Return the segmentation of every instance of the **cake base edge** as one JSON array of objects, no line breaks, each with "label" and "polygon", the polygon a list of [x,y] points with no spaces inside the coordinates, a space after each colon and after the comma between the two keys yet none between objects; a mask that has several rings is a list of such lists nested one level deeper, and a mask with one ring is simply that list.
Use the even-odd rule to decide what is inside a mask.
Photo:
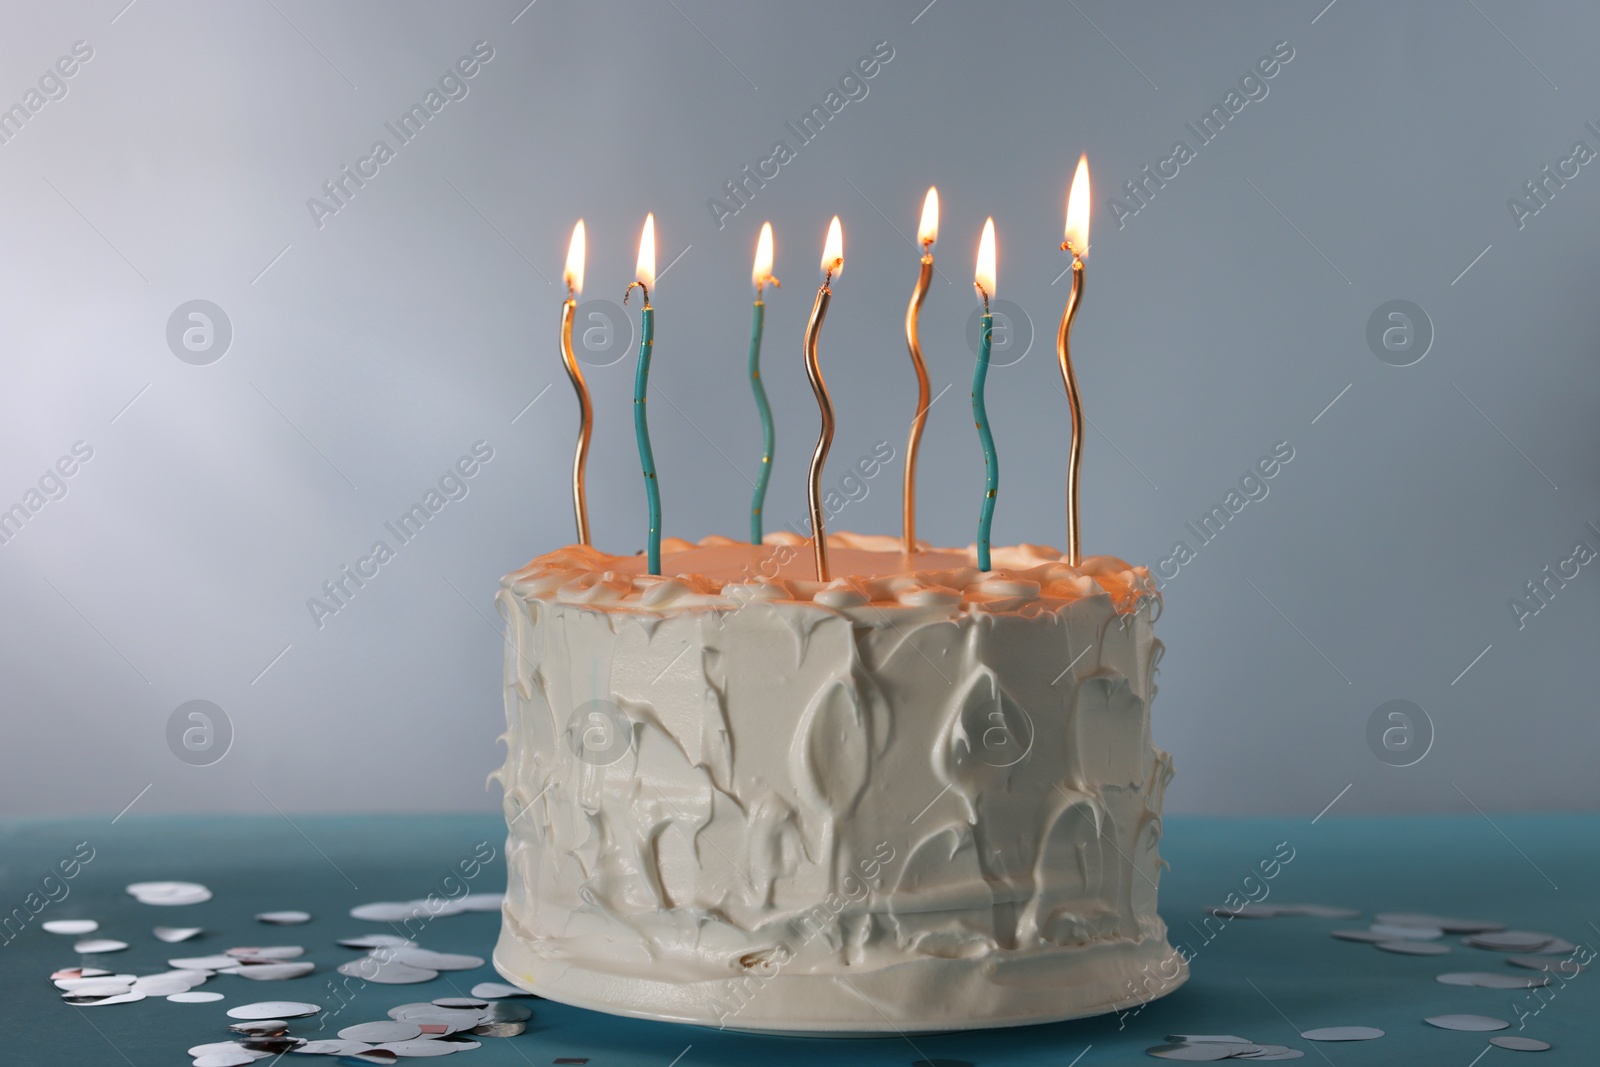
[{"label": "cake base edge", "polygon": [[[1052,1023],[1121,1011],[1165,996],[1183,985],[1189,976],[1187,961],[1167,944],[1165,936],[995,958],[914,960],[854,976],[775,973],[687,983],[661,981],[597,971],[566,960],[542,958],[504,925],[491,962],[508,982],[548,1000],[614,1015],[766,1035],[846,1038],[925,1034]],[[807,1004],[809,1018],[797,1016],[794,1005]]]}]

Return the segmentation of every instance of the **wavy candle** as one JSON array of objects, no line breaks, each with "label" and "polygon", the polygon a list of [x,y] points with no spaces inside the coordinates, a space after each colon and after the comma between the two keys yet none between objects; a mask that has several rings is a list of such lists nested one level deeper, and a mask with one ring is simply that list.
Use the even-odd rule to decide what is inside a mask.
[{"label": "wavy candle", "polygon": [[988,218],[982,231],[976,265],[974,286],[983,304],[980,344],[975,367],[971,397],[973,413],[985,459],[985,494],[982,500],[976,545],[979,570],[986,572],[991,570],[991,530],[999,483],[998,459],[986,409],[984,391],[991,353],[993,322],[990,306],[996,283],[996,245],[993,219]]},{"label": "wavy candle", "polygon": [[760,232],[752,274],[756,294],[753,308],[748,367],[753,393],[762,424],[763,434],[762,462],[757,477],[752,502],[750,534],[751,544],[762,544],[764,502],[771,474],[775,443],[775,432],[771,408],[760,374],[760,358],[764,319],[763,286],[769,283],[777,288],[781,284],[771,273],[773,262],[773,235],[770,222],[765,222]]},{"label": "wavy candle", "polygon": [[1058,331],[1057,344],[1058,361],[1068,401],[1071,421],[1067,479],[1067,561],[1075,567],[1079,562],[1081,553],[1080,540],[1079,491],[1083,414],[1070,352],[1070,332],[1082,299],[1084,280],[1083,261],[1088,252],[1090,193],[1089,171],[1086,156],[1081,156],[1069,192],[1064,240],[1060,248],[1073,256],[1071,288]]},{"label": "wavy candle", "polygon": [[577,296],[582,292],[586,245],[584,221],[580,219],[575,225],[570,242],[564,275],[568,296],[561,309],[560,344],[564,366],[576,392],[579,404],[580,421],[572,472],[574,507],[578,544],[590,545],[590,539],[586,503],[586,458],[592,432],[592,404],[586,384],[572,347],[572,328]]},{"label": "wavy candle", "polygon": [[809,470],[808,497],[812,527],[816,580],[824,582],[829,581],[828,551],[821,488],[821,478],[834,433],[834,416],[830,397],[818,363],[817,340],[831,297],[831,280],[843,269],[842,232],[839,218],[835,215],[827,232],[821,265],[824,275],[805,334],[804,351],[807,373],[817,401],[821,418],[821,429]]},{"label": "wavy candle", "polygon": [[661,508],[659,488],[649,433],[646,411],[646,397],[653,342],[653,326],[654,310],[650,302],[649,287],[655,280],[655,248],[653,214],[647,214],[640,240],[636,279],[625,292],[624,304],[635,285],[642,290],[644,302],[641,314],[641,338],[636,373],[634,397],[634,417],[636,436],[644,478],[649,518],[647,557],[648,574],[660,576]]},{"label": "wavy candle", "polygon": [[908,559],[915,553],[916,469],[918,451],[929,405],[929,380],[920,345],[918,330],[920,310],[933,276],[934,261],[931,249],[937,238],[939,203],[936,187],[930,187],[926,195],[918,235],[923,251],[918,279],[907,309],[905,327],[908,350],[918,382],[918,398],[908,437],[903,482],[903,552]]}]

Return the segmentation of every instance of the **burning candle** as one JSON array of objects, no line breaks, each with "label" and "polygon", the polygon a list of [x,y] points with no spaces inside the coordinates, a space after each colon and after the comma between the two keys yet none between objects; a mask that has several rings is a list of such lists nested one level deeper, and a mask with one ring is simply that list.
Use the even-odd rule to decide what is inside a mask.
[{"label": "burning candle", "polygon": [[560,344],[564,366],[578,397],[580,422],[572,472],[573,494],[578,543],[586,546],[590,544],[585,489],[586,456],[592,432],[592,408],[589,392],[572,348],[572,328],[577,298],[582,288],[585,263],[585,223],[580,219],[575,226],[570,240],[564,275],[568,296],[561,309]]},{"label": "burning candle", "polygon": [[1069,563],[1076,567],[1081,561],[1080,541],[1079,486],[1083,418],[1078,389],[1070,355],[1070,331],[1082,298],[1084,279],[1083,261],[1088,251],[1090,195],[1089,171],[1086,156],[1081,156],[1069,191],[1064,240],[1060,248],[1073,256],[1071,288],[1058,331],[1057,345],[1058,361],[1066,392],[1071,416],[1071,426],[1067,478],[1067,554]]},{"label": "burning candle", "polygon": [[908,437],[903,484],[903,552],[909,558],[915,551],[915,488],[917,455],[929,405],[929,382],[918,334],[920,309],[932,279],[934,266],[931,249],[937,238],[939,207],[936,187],[930,187],[926,195],[919,230],[919,241],[923,249],[918,279],[907,309],[905,326],[908,349],[918,382],[918,398]]},{"label": "burning candle", "polygon": [[764,316],[763,287],[769,283],[777,288],[781,283],[771,273],[773,262],[773,236],[770,222],[765,222],[760,232],[752,274],[755,293],[748,361],[751,384],[763,431],[763,451],[753,496],[750,531],[751,543],[759,546],[762,542],[764,501],[770,479],[775,442],[774,426],[771,408],[760,374],[760,357]]},{"label": "burning candle", "polygon": [[830,397],[818,363],[817,340],[831,297],[830,280],[843,270],[842,233],[839,219],[836,215],[830,223],[825,242],[821,263],[824,278],[818,292],[805,334],[804,347],[807,374],[818,403],[821,419],[821,430],[809,470],[808,492],[817,580],[824,582],[829,580],[825,523],[821,492],[821,477],[834,433],[834,416]]},{"label": "burning candle", "polygon": [[646,395],[653,341],[653,324],[654,310],[650,302],[649,287],[655,280],[655,247],[653,214],[647,214],[640,241],[635,281],[628,286],[624,300],[625,304],[634,286],[641,288],[644,300],[641,316],[641,340],[637,364],[634,395],[634,421],[646,492],[649,517],[647,559],[648,574],[660,575],[661,508],[659,488],[649,434],[646,411]]},{"label": "burning candle", "polygon": [[998,460],[985,406],[984,389],[990,362],[993,320],[990,310],[990,299],[995,294],[996,276],[996,247],[993,219],[988,218],[982,232],[977,258],[974,285],[983,305],[980,342],[974,374],[971,396],[973,413],[985,459],[985,494],[981,505],[977,539],[978,568],[986,573],[991,570],[991,528],[999,483]]}]

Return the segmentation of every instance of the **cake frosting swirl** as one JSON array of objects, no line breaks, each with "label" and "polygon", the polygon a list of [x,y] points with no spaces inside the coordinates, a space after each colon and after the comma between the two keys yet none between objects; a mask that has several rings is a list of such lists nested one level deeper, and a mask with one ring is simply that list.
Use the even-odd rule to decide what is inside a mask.
[{"label": "cake frosting swirl", "polygon": [[908,559],[896,538],[829,535],[833,582],[814,581],[808,541],[775,533],[760,547],[720,538],[664,542],[662,576],[644,574],[643,560],[572,545],[540,557],[503,579],[508,760],[499,772],[508,824],[508,894],[495,964],[512,982],[551,998],[611,1012],[774,1032],[914,1032],[1047,1021],[1103,1012],[1143,994],[1158,967],[1164,992],[1187,976],[1156,911],[1162,802],[1172,763],[1151,741],[1149,709],[1161,647],[1151,631],[1160,600],[1148,571],[1109,556],[1089,557],[1074,568],[1049,546],[995,547],[990,572],[978,571],[974,551],[922,547]]}]

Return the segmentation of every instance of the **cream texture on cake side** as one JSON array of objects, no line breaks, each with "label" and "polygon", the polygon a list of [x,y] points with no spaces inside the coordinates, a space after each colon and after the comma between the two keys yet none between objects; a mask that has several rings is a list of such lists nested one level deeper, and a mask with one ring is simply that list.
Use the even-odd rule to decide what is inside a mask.
[{"label": "cream texture on cake side", "polygon": [[907,568],[895,539],[831,535],[834,582],[810,582],[809,548],[788,534],[756,547],[719,538],[664,546],[664,578],[642,575],[639,560],[572,546],[539,558],[503,580],[508,761],[497,776],[506,794],[508,889],[496,965],[512,981],[552,999],[617,1013],[771,1032],[909,1032],[1020,1024],[1096,1014],[1175,989],[1188,975],[1156,911],[1162,800],[1172,763],[1151,741],[1149,711],[1161,646],[1151,632],[1158,596],[1146,570],[1097,556],[1072,569],[1052,548],[995,549],[993,573],[978,572],[970,551],[920,551]]}]

